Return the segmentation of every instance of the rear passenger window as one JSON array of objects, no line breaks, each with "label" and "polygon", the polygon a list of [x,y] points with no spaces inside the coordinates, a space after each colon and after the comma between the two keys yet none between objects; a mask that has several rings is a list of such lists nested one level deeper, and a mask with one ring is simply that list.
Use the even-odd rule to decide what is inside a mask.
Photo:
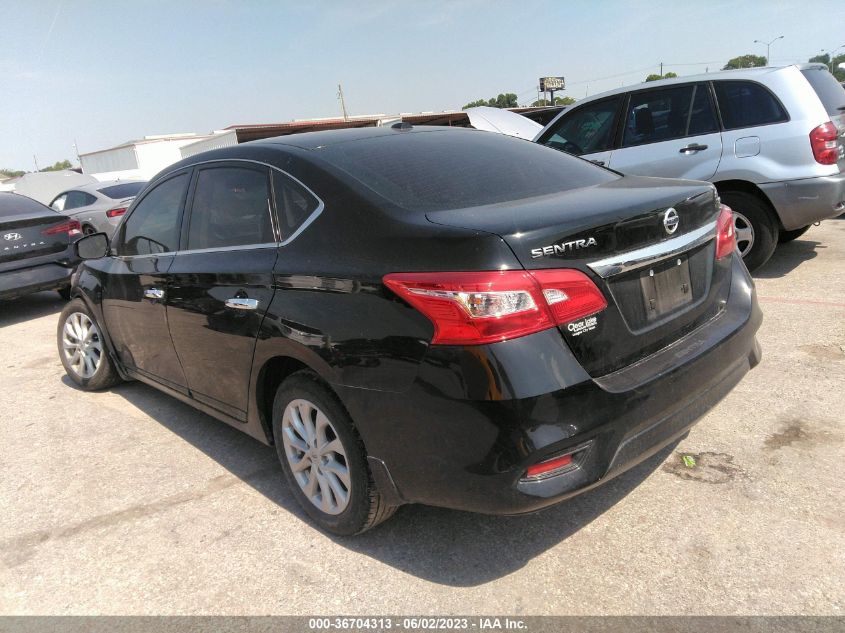
[{"label": "rear passenger window", "polygon": [[191,250],[263,244],[275,242],[270,215],[268,177],[266,170],[234,167],[205,168],[199,171],[193,201],[189,227],[187,249]]},{"label": "rear passenger window", "polygon": [[273,180],[276,208],[282,235],[281,236],[283,241],[290,238],[314,212],[319,207],[319,201],[306,189],[296,181],[279,173],[274,171]]},{"label": "rear passenger window", "polygon": [[700,84],[696,86],[688,128],[687,136],[693,136],[711,133],[718,131],[718,124],[715,111],[710,96],[708,88],[706,84]]},{"label": "rear passenger window", "polygon": [[689,117],[694,86],[682,86],[634,93],[631,95],[625,121],[625,131],[623,139],[623,146],[629,146],[662,141],[685,136]]},{"label": "rear passenger window", "polygon": [[73,190],[67,193],[66,200],[63,209],[65,211],[79,208],[93,204],[96,202],[96,198],[92,195],[85,192]]},{"label": "rear passenger window", "polygon": [[760,84],[744,81],[715,81],[714,86],[723,123],[725,129],[733,129],[770,124],[787,121],[788,116],[784,109],[771,92]]}]

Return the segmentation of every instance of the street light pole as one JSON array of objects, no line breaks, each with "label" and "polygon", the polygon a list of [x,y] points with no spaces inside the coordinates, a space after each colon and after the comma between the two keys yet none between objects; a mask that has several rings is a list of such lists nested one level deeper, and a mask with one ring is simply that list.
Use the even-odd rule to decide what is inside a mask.
[{"label": "street light pole", "polygon": [[780,39],[783,39],[785,36],[781,35],[768,42],[759,40],[754,40],[754,43],[758,43],[766,45],[767,47],[766,66],[771,65],[770,58],[770,48],[771,44]]},{"label": "street light pole", "polygon": [[845,43],[837,48],[828,53],[829,55],[829,64],[828,64],[830,72],[833,73],[833,63],[837,52],[842,49],[845,49]]}]

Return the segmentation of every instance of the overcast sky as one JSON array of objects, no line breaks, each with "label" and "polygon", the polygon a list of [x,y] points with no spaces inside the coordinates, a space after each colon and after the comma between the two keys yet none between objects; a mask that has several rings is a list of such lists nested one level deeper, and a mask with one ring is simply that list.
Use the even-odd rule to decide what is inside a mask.
[{"label": "overcast sky", "polygon": [[74,140],[84,153],[150,134],[209,131],[238,123],[261,123],[340,115],[336,84],[342,83],[349,114],[389,113],[457,109],[470,100],[515,91],[523,104],[534,100],[539,76],[563,75],[574,98],[642,81],[664,61],[666,69],[684,75],[719,69],[729,58],[746,53],[765,54],[765,48],[752,40],[786,36],[772,45],[773,63],[791,63],[845,44],[845,13],[842,0],[799,1],[636,1],[428,1],[264,2],[244,0],[166,1],[0,0],[0,167],[32,170],[34,153],[41,167],[74,155]]}]

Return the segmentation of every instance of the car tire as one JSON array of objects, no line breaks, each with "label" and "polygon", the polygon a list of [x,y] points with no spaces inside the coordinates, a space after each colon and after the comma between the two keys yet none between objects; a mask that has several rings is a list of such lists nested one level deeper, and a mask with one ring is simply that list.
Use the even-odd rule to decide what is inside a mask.
[{"label": "car tire", "polygon": [[334,534],[347,536],[362,533],[391,517],[397,506],[388,504],[375,486],[372,475],[368,467],[364,445],[350,417],[336,396],[310,370],[291,374],[278,388],[273,405],[273,432],[277,453],[292,493],[309,517],[321,528]]},{"label": "car tire", "polygon": [[93,235],[93,234],[97,233],[97,231],[93,226],[86,224],[85,223],[82,227],[83,236]]},{"label": "car tire", "polygon": [[66,301],[70,301],[71,297],[71,286],[65,286],[57,289],[58,294]]},{"label": "car tire", "polygon": [[727,191],[720,195],[722,202],[730,207],[734,213],[734,220],[737,237],[737,248],[748,270],[752,272],[767,262],[772,255],[778,243],[778,225],[772,213],[765,203],[753,195],[745,192]]},{"label": "car tire", "polygon": [[809,225],[804,227],[790,231],[782,230],[779,233],[778,243],[781,244],[789,242],[794,240],[806,233],[812,225]]},{"label": "car tire", "polygon": [[69,302],[61,312],[57,330],[57,342],[60,359],[69,378],[83,390],[92,391],[108,388],[120,382],[121,378],[117,372],[108,353],[101,329],[83,300],[77,297]]}]

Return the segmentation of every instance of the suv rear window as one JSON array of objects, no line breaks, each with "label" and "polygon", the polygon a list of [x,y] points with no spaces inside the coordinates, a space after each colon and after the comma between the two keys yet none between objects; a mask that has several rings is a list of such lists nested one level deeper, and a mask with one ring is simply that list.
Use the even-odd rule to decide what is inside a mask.
[{"label": "suv rear window", "polygon": [[790,120],[782,105],[768,89],[757,83],[746,81],[727,80],[713,82],[723,123],[725,129],[733,129],[778,123]]},{"label": "suv rear window", "polygon": [[146,184],[146,182],[132,182],[108,186],[98,190],[99,192],[112,199],[122,199],[136,196]]},{"label": "suv rear window", "polygon": [[320,149],[322,157],[393,203],[408,210],[421,211],[447,210],[501,203],[614,181],[620,176],[582,160],[528,141],[489,132],[461,130],[394,133],[368,139],[329,145]]},{"label": "suv rear window", "polygon": [[819,67],[800,70],[817,94],[827,113],[832,116],[836,116],[845,114],[845,88],[837,81],[833,75],[824,68]]}]

